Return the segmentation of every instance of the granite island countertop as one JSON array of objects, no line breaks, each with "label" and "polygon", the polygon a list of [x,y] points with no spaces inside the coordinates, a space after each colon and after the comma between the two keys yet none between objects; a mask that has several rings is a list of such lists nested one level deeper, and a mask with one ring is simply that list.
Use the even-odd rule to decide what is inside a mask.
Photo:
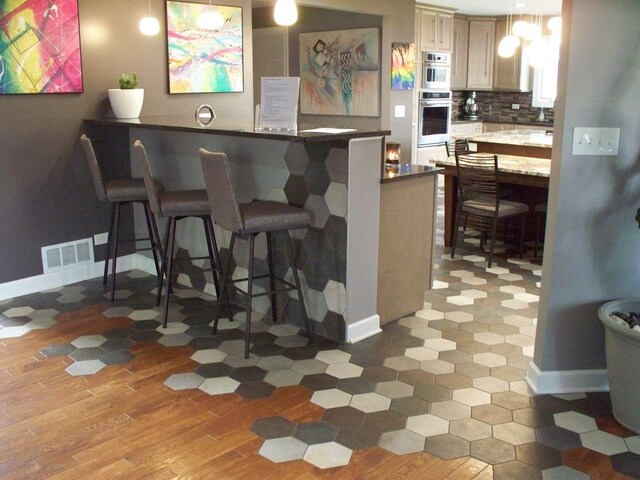
[{"label": "granite island countertop", "polygon": [[430,165],[401,164],[396,166],[391,166],[385,165],[382,176],[381,183],[387,183],[411,179],[423,176],[436,175],[434,174],[442,173],[443,169]]},{"label": "granite island countertop", "polygon": [[[549,159],[530,157],[506,155],[498,154],[498,170],[504,172],[525,175],[544,177],[549,177],[551,164]],[[434,160],[436,166],[456,167],[455,158],[449,157],[450,158]]]},{"label": "granite island countertop", "polygon": [[553,135],[538,130],[528,129],[519,129],[517,130],[510,130],[495,132],[491,132],[474,135],[468,138],[469,142],[476,143],[480,142],[512,145],[529,146],[545,148],[551,148],[553,141]]}]

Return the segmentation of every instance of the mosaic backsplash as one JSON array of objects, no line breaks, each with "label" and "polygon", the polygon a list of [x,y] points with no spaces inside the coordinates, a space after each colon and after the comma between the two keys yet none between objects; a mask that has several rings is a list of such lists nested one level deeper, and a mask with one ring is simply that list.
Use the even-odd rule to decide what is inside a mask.
[{"label": "mosaic backsplash", "polygon": [[[476,101],[483,113],[483,119],[505,122],[516,122],[528,123],[535,122],[539,112],[539,108],[531,106],[532,100],[532,92],[512,92],[476,91]],[[464,112],[463,108],[469,93],[468,90],[452,91],[453,108],[452,115],[452,119],[462,119]],[[554,119],[554,108],[544,108],[545,119],[545,123],[553,123]],[[515,103],[520,105],[520,110],[514,110],[510,107]]]}]

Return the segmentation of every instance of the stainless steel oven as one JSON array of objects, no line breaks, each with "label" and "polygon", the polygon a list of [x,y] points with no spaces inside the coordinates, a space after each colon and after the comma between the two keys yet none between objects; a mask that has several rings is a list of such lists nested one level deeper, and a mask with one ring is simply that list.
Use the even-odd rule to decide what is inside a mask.
[{"label": "stainless steel oven", "polygon": [[422,147],[437,144],[442,144],[450,139],[452,101],[452,95],[451,91],[443,91],[421,90],[419,94],[418,140],[418,147]]},{"label": "stainless steel oven", "polygon": [[450,90],[451,66],[450,54],[446,53],[423,52],[422,86],[423,89]]}]

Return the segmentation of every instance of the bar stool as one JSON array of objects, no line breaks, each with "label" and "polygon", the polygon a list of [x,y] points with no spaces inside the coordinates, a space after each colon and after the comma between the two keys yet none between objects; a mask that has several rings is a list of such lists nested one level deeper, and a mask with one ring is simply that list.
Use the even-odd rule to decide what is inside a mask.
[{"label": "bar stool", "polygon": [[[110,300],[114,301],[115,291],[116,268],[118,249],[118,244],[124,242],[133,242],[137,251],[152,250],[156,272],[159,277],[160,273],[158,254],[162,257],[162,248],[154,215],[150,208],[146,189],[143,178],[132,178],[112,180],[104,180],[91,140],[87,135],[82,134],[80,140],[88,161],[96,193],[99,200],[108,202],[112,204],[111,220],[108,232],[106,257],[103,278],[103,285],[107,284],[109,262],[111,259],[111,287]],[[149,238],[135,238],[131,240],[120,240],[119,235],[120,214],[121,206],[130,203],[140,203],[144,209]],[[150,248],[137,248],[136,242],[150,241]]]},{"label": "bar stool", "polygon": [[[250,203],[238,204],[231,176],[230,166],[226,154],[210,152],[202,148],[199,150],[206,187],[208,192],[212,217],[218,226],[232,233],[229,248],[229,257],[223,269],[222,280],[222,292],[226,293],[228,283],[232,284],[234,290],[248,297],[245,330],[245,358],[249,357],[252,299],[258,296],[271,295],[273,321],[277,320],[275,301],[276,293],[297,290],[304,325],[309,341],[313,341],[310,325],[305,306],[291,240],[289,234],[289,230],[309,228],[312,216],[306,210],[273,201],[254,201]],[[275,276],[273,272],[272,235],[281,232],[286,239],[295,285],[281,278]],[[231,276],[230,267],[235,241],[238,236],[249,236],[249,257],[248,278],[233,280]],[[268,274],[258,276],[254,275],[254,250],[255,238],[261,233],[265,233],[267,238],[267,252]],[[259,294],[253,293],[253,282],[261,278],[269,278],[270,290]],[[218,302],[214,317],[213,333],[217,334],[217,326],[221,311],[221,302]],[[239,289],[234,283],[248,281],[246,293]],[[284,287],[276,289],[276,281]]]},{"label": "bar stool", "polygon": [[173,269],[173,260],[176,230],[178,221],[191,216],[202,219],[208,252],[208,257],[192,257],[191,260],[209,258],[215,289],[219,300],[220,292],[218,275],[220,262],[218,254],[218,249],[212,222],[210,207],[207,191],[203,189],[176,191],[165,191],[163,185],[153,177],[150,163],[144,146],[140,140],[136,140],[133,147],[135,155],[144,172],[144,181],[151,209],[156,215],[167,218],[168,222],[165,234],[162,268],[159,277],[156,305],[160,305],[165,274],[167,279],[165,286],[165,298],[163,310],[163,327],[167,327],[171,277]]},{"label": "bar stool", "polygon": [[542,202],[535,205],[534,208],[537,218],[537,225],[536,236],[534,246],[534,258],[538,258],[537,257],[543,222],[546,220],[547,208],[547,202]]}]

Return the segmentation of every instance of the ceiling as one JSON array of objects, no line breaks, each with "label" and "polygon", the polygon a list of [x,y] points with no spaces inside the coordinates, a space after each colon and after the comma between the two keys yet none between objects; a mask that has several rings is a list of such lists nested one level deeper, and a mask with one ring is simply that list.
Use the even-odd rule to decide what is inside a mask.
[{"label": "ceiling", "polygon": [[[513,14],[520,13],[549,15],[561,13],[561,8],[562,0],[456,0],[416,0],[417,5],[424,5],[437,6],[455,9],[457,13],[473,15],[504,15],[509,14],[511,10]],[[525,3],[525,7],[520,8],[513,7],[516,2]]]}]

